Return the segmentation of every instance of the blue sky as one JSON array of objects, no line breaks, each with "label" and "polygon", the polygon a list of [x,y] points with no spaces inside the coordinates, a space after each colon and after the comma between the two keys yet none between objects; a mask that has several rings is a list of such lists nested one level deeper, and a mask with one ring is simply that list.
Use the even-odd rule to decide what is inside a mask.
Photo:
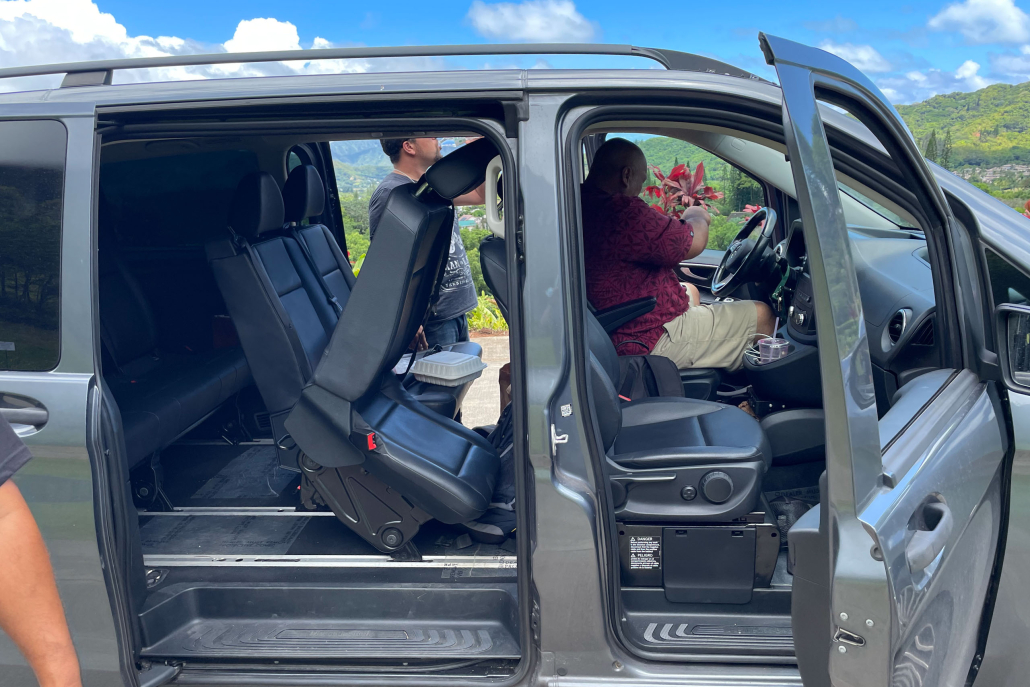
[{"label": "blue sky", "polygon": [[[864,71],[897,103],[917,102],[937,93],[974,90],[996,82],[1020,82],[1030,79],[1030,0],[1025,9],[1013,0],[985,0],[827,3],[815,1],[703,3],[642,3],[572,0],[436,0],[430,3],[395,0],[389,3],[308,1],[289,3],[260,0],[146,2],[127,0],[0,0],[0,66],[75,60],[197,52],[303,48],[331,46],[555,41],[629,43],[703,53],[770,77],[757,45],[757,31],[764,31],[834,51]],[[390,68],[546,67],[624,65],[626,61],[544,55],[540,58],[475,58],[456,60],[407,60]],[[182,70],[154,77],[192,78],[300,71],[363,70],[383,68],[381,64],[352,61],[348,63]]]}]

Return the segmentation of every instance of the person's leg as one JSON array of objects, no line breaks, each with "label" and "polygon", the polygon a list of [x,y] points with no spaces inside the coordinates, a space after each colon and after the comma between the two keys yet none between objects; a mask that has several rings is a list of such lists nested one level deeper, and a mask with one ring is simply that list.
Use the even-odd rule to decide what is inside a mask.
[{"label": "person's leg", "polygon": [[463,342],[469,341],[469,333],[467,315],[466,313],[455,319],[458,326],[458,341]]},{"label": "person's leg", "polygon": [[690,299],[690,306],[692,307],[700,305],[700,294],[698,288],[694,285],[688,282],[684,284]]},{"label": "person's leg", "polygon": [[464,315],[463,317],[448,320],[429,322],[424,327],[424,331],[428,345],[431,348],[437,345],[447,345],[467,340],[467,323],[464,329],[464,338],[462,338],[462,324],[459,320],[464,321]]},{"label": "person's leg", "polygon": [[753,301],[754,305],[757,310],[757,333],[769,336],[774,336],[776,332],[773,331],[776,324],[776,315],[770,306],[763,302]]},{"label": "person's leg", "polygon": [[[685,313],[665,324],[665,331],[651,353],[669,358],[681,369],[696,368],[724,368],[732,371],[741,367],[745,350],[754,343],[758,329],[758,308],[749,301],[717,302],[716,303],[692,307]],[[771,321],[766,329],[773,329]]]}]

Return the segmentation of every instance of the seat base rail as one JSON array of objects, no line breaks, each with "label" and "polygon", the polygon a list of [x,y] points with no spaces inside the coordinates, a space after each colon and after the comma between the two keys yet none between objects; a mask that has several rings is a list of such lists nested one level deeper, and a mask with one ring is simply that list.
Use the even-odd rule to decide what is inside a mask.
[{"label": "seat base rail", "polygon": [[329,507],[341,522],[381,552],[398,556],[402,561],[422,560],[411,540],[423,523],[431,519],[427,513],[412,505],[399,493],[372,475],[360,465],[340,468],[327,468],[318,464],[302,452],[299,461],[302,474],[301,487],[301,503],[307,508]]}]

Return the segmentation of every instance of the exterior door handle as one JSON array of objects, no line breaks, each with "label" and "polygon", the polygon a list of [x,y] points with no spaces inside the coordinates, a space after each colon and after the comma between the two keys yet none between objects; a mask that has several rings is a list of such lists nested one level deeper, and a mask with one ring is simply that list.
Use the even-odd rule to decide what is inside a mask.
[{"label": "exterior door handle", "polygon": [[12,425],[26,425],[35,427],[37,430],[47,423],[49,416],[47,409],[37,402],[25,397],[0,394],[0,414]]},{"label": "exterior door handle", "polygon": [[914,573],[923,570],[933,562],[942,551],[950,536],[953,526],[953,519],[950,509],[944,502],[933,501],[922,504],[918,528],[906,548],[906,556],[910,572]]}]

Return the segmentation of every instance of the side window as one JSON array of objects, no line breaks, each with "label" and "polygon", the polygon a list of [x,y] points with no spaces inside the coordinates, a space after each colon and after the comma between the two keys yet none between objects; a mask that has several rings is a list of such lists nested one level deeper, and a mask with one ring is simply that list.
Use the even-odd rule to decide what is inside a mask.
[{"label": "side window", "polygon": [[370,197],[379,182],[394,169],[389,158],[385,155],[378,140],[348,140],[344,141],[334,141],[330,144],[347,249],[352,266],[358,271],[370,245],[368,211]]},{"label": "side window", "polygon": [[1030,279],[1017,268],[988,247],[985,252],[994,305],[996,307],[1003,304],[1030,305]]},{"label": "side window", "polygon": [[712,215],[707,248],[720,251],[726,249],[755,210],[766,204],[764,189],[758,182],[736,167],[719,157],[686,141],[666,136],[616,133],[607,135],[607,139],[622,137],[633,141],[644,151],[650,171],[641,196],[645,201],[666,213],[675,215],[683,210],[681,206],[670,200],[667,187],[663,185],[663,178],[679,183],[687,174],[704,196],[704,200]]},{"label": "side window", "polygon": [[303,164],[300,158],[295,149],[289,152],[287,160],[287,174],[297,167]]},{"label": "side window", "polygon": [[54,120],[0,122],[0,370],[17,371],[44,371],[56,368],[60,353],[59,343],[61,226],[67,133],[63,124]]},{"label": "side window", "polygon": [[[1030,278],[990,248],[986,248],[985,253],[993,300],[994,307],[1008,304],[1023,306],[1030,305]],[[1008,365],[1014,382],[1024,386],[1030,386],[1030,315],[1023,312],[1010,312],[1006,321],[1006,342],[998,344],[1007,346]]]}]

